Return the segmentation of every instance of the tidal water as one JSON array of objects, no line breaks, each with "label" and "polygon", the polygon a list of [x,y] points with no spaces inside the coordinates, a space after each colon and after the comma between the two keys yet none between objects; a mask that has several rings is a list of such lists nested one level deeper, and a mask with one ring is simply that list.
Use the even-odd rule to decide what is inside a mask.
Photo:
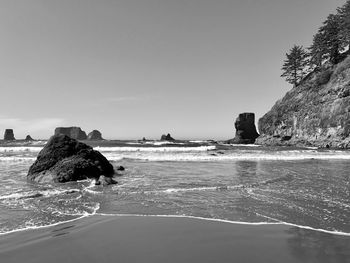
[{"label": "tidal water", "polygon": [[62,184],[39,184],[26,181],[26,174],[41,148],[33,146],[19,147],[0,147],[0,234],[50,225],[96,214],[172,215],[179,216],[190,216],[235,222],[264,224],[277,222],[339,235],[350,236],[350,151],[279,148],[267,148],[252,146],[223,146],[206,142],[196,142],[172,145],[155,142],[142,145],[136,142],[126,142],[118,146],[104,147],[95,147],[100,151],[116,166],[122,165],[127,169],[115,179],[120,183],[112,186],[95,186],[93,181],[84,181]]}]

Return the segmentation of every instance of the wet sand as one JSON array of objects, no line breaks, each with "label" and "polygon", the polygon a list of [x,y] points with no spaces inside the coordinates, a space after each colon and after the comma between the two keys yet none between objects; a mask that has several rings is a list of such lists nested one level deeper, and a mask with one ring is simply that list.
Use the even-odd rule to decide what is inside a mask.
[{"label": "wet sand", "polygon": [[248,225],[209,221],[192,218],[119,216],[93,216],[87,218],[50,227],[33,230],[28,230],[0,236],[0,263],[19,262],[33,263],[50,262],[82,262],[86,263],[100,262],[163,262],[189,262],[193,263],[218,262],[260,262],[285,262],[337,262],[346,263],[350,262],[350,237],[335,235],[283,225]]}]

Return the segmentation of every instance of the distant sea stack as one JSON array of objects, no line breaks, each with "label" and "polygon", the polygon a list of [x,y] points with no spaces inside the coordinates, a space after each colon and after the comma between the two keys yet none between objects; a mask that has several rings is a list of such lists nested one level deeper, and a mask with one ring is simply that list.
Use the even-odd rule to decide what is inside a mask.
[{"label": "distant sea stack", "polygon": [[235,138],[231,139],[232,140],[227,141],[228,143],[239,144],[253,144],[259,135],[256,130],[255,121],[255,114],[253,113],[241,113],[237,118],[234,123],[236,131]]},{"label": "distant sea stack", "polygon": [[62,183],[72,181],[83,180],[89,178],[95,179],[97,182],[101,176],[104,176],[104,179],[107,184],[117,183],[112,178],[114,174],[114,168],[104,156],[100,152],[93,150],[93,148],[70,137],[62,134],[58,134],[51,137],[43,149],[39,153],[36,160],[30,168],[27,175],[28,180],[39,182],[55,182]]},{"label": "distant sea stack", "polygon": [[13,129],[6,129],[4,135],[4,140],[8,141],[15,140],[16,140],[14,136],[14,134]]},{"label": "distant sea stack", "polygon": [[29,135],[27,135],[25,139],[25,141],[33,141],[33,138]]},{"label": "distant sea stack", "polygon": [[88,134],[87,139],[90,140],[103,140],[101,132],[97,130],[94,130]]},{"label": "distant sea stack", "polygon": [[326,67],[320,70],[316,70],[308,75],[302,82],[291,90],[280,100],[259,120],[258,124],[259,130],[262,136],[257,139],[257,144],[268,145],[291,145],[345,148],[350,148],[350,57],[347,57],[344,61],[336,65]]},{"label": "distant sea stack", "polygon": [[79,127],[57,127],[54,133],[55,135],[62,134],[66,135],[72,138],[72,139],[81,140],[85,140],[87,139],[87,135],[86,135],[85,131],[84,131]]},{"label": "distant sea stack", "polygon": [[175,141],[175,139],[171,137],[172,136],[168,133],[167,135],[162,135],[161,137],[161,141]]}]

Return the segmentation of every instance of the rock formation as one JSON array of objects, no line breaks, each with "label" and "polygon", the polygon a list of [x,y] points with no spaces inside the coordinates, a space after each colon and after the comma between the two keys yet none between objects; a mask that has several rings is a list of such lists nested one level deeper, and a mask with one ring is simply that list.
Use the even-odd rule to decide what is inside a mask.
[{"label": "rock formation", "polygon": [[27,135],[25,139],[25,141],[33,141],[33,138],[29,135]]},{"label": "rock formation", "polygon": [[94,130],[88,134],[87,139],[90,140],[103,140],[101,132],[98,131],[98,130]]},{"label": "rock formation", "polygon": [[259,130],[262,135],[255,143],[267,145],[311,145],[321,147],[331,147],[350,148],[350,56],[342,62],[337,65],[326,68],[312,73],[303,80],[301,84],[295,87],[273,106],[271,110],[262,117],[258,122]]},{"label": "rock formation", "polygon": [[172,136],[168,133],[167,135],[162,135],[161,137],[161,141],[175,141],[175,139],[171,137]]},{"label": "rock formation", "polygon": [[13,129],[6,129],[4,135],[4,140],[15,140]]},{"label": "rock formation", "polygon": [[28,171],[27,178],[32,181],[41,182],[49,182],[51,181],[63,183],[64,182],[81,180],[89,178],[93,178],[98,180],[102,174],[106,178],[106,182],[111,183],[115,182],[112,178],[114,174],[114,168],[104,156],[100,152],[96,151],[91,147],[67,136],[62,134],[58,134],[51,137],[45,146],[40,152],[37,157],[37,159]]},{"label": "rock formation", "polygon": [[242,144],[250,144],[254,143],[256,139],[259,135],[256,130],[255,121],[255,114],[253,113],[241,113],[237,118],[234,125],[236,130],[235,138],[228,141],[229,143]]},{"label": "rock formation", "polygon": [[57,127],[54,133],[55,135],[62,134],[66,135],[74,139],[79,140],[86,140],[87,138],[87,136],[85,132],[79,127]]}]

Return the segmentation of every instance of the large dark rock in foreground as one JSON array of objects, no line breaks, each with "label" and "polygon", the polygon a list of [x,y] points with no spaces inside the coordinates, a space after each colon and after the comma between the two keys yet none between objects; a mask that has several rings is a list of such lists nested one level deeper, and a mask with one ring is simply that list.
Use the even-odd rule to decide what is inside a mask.
[{"label": "large dark rock in foreground", "polygon": [[103,140],[101,132],[98,131],[98,130],[94,130],[88,134],[87,139],[90,140]]},{"label": "large dark rock in foreground", "polygon": [[240,113],[235,122],[235,127],[236,131],[235,138],[228,141],[229,143],[242,144],[250,144],[254,143],[256,139],[259,135],[256,130],[255,121],[255,114],[253,113]]},{"label": "large dark rock in foreground", "polygon": [[175,139],[171,137],[172,136],[168,133],[167,135],[162,135],[161,137],[161,141],[175,141]]},{"label": "large dark rock in foreground", "polygon": [[15,140],[13,129],[6,129],[4,135],[4,140]]},{"label": "large dark rock in foreground", "polygon": [[38,155],[37,159],[28,171],[27,178],[30,180],[38,182],[47,182],[51,181],[58,182],[64,182],[81,180],[91,178],[98,180],[101,175],[108,179],[109,184],[114,182],[111,178],[114,174],[114,168],[104,156],[100,152],[93,150],[93,148],[85,144],[71,138],[65,135],[60,134],[52,136],[45,146]]},{"label": "large dark rock in foreground", "polygon": [[85,131],[81,130],[81,128],[79,127],[57,127],[54,133],[55,135],[62,134],[66,135],[74,139],[79,140],[85,140],[87,139],[87,135],[86,135]]},{"label": "large dark rock in foreground", "polygon": [[302,81],[300,85],[294,87],[265,114],[258,122],[259,130],[262,136],[257,139],[256,143],[264,145],[279,145],[329,147],[350,148],[350,56],[336,66],[329,66],[321,70],[316,70],[310,74]]}]

